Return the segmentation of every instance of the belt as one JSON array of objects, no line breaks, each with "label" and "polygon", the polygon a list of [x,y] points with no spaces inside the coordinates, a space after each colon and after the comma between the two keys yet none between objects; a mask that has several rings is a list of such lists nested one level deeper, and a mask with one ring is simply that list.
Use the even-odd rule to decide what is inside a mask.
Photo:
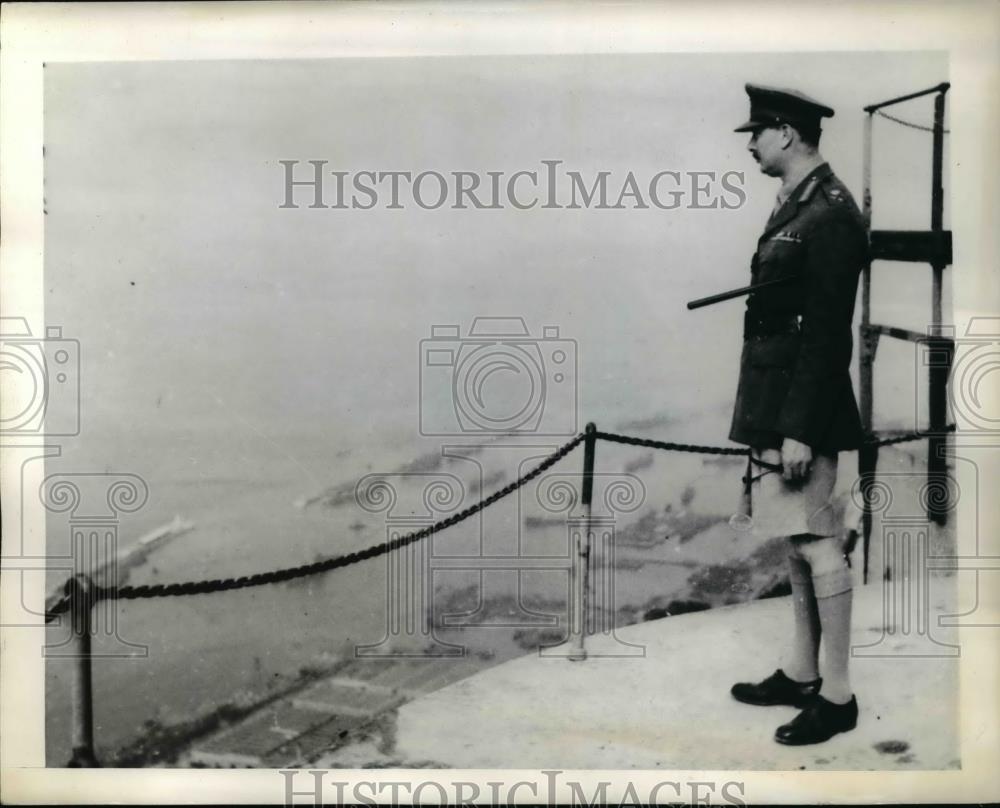
[{"label": "belt", "polygon": [[799,319],[797,315],[777,315],[765,316],[755,315],[746,311],[744,321],[744,337],[764,337],[799,332]]}]

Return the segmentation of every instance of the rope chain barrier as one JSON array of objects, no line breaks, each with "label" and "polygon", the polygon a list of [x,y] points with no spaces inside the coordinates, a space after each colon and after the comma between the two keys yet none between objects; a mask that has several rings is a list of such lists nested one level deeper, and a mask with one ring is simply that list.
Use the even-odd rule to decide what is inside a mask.
[{"label": "rope chain barrier", "polygon": [[666,442],[597,431],[596,437],[610,442],[673,451],[692,453],[727,455],[741,455],[746,456],[750,450],[745,448],[721,447]]},{"label": "rope chain barrier", "polygon": [[[104,600],[129,600],[214,593],[284,582],[329,571],[383,555],[409,545],[462,522],[519,489],[573,451],[587,437],[582,432],[562,446],[521,477],[471,506],[424,528],[364,549],[306,564],[238,577],[153,585],[94,587],[93,602]],[[755,464],[778,472],[782,467],[753,458],[751,449],[667,442],[599,431],[594,431],[594,439],[621,444],[688,453],[724,455],[749,457]],[[873,435],[863,443],[867,446],[883,447],[925,438],[937,433],[915,431],[875,440]],[[67,593],[45,612],[45,624],[70,611],[72,596]],[[955,423],[943,428],[942,433],[955,431]]]},{"label": "rope chain barrier", "polygon": [[[245,576],[178,583],[114,587],[94,587],[94,600],[127,600],[214,593],[289,581],[347,566],[394,551],[462,522],[517,490],[565,457],[586,437],[581,433],[562,446],[521,477],[471,506],[424,528],[361,550],[320,560],[312,563]],[[72,599],[67,593],[46,614],[46,624],[69,610]]]},{"label": "rope chain barrier", "polygon": [[[902,126],[922,131],[930,132],[934,132],[934,127],[915,123],[893,116],[881,110],[876,110],[875,114],[887,119]],[[950,134],[950,129],[942,129],[944,134]]]}]

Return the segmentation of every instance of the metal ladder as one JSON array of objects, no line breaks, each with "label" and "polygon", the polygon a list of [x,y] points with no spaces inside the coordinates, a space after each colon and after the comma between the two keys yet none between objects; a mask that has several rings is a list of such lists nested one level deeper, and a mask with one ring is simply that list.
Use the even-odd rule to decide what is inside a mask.
[{"label": "metal ladder", "polygon": [[[863,180],[864,184],[863,211],[869,231],[870,255],[862,277],[862,317],[859,330],[860,412],[865,433],[875,438],[873,427],[873,366],[880,337],[885,336],[925,345],[929,365],[927,481],[944,478],[947,474],[946,445],[947,387],[954,351],[953,331],[942,324],[942,271],[952,263],[952,233],[943,229],[943,156],[945,96],[951,84],[942,83],[934,87],[870,105],[865,107]],[[930,231],[891,231],[871,229],[872,200],[871,181],[873,120],[876,112],[890,106],[935,93],[932,133],[932,175]],[[872,323],[870,317],[872,261],[889,260],[930,264],[933,277],[931,323],[926,333]],[[869,547],[873,521],[868,491],[874,483],[878,459],[878,446],[868,444],[859,451],[859,473],[865,504],[863,515],[864,559],[864,581],[868,580]],[[938,524],[945,524],[947,510],[928,496],[927,517]],[[900,124],[925,128],[886,116]]]}]

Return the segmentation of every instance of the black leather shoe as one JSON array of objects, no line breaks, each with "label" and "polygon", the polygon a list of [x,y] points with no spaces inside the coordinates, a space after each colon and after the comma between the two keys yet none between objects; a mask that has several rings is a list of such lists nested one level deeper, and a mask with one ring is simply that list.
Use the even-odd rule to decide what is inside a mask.
[{"label": "black leather shoe", "polygon": [[858,709],[856,698],[852,696],[851,701],[842,705],[835,704],[822,697],[817,695],[809,706],[791,721],[776,730],[775,739],[778,743],[789,745],[806,745],[824,742],[839,733],[854,729],[857,723]]},{"label": "black leather shoe", "polygon": [[787,677],[781,669],[777,669],[772,675],[758,683],[737,683],[732,687],[731,692],[734,698],[744,703],[761,706],[788,705],[802,708],[807,706],[818,693],[822,683],[822,678],[807,682],[796,682]]}]

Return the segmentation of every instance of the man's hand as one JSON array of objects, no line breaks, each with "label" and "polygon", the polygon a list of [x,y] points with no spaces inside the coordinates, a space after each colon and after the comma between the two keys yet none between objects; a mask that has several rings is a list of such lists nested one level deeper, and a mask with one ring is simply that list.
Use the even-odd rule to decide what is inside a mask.
[{"label": "man's hand", "polygon": [[781,458],[783,469],[783,476],[786,481],[804,481],[808,476],[813,457],[811,447],[792,438],[785,438],[781,450]]}]

